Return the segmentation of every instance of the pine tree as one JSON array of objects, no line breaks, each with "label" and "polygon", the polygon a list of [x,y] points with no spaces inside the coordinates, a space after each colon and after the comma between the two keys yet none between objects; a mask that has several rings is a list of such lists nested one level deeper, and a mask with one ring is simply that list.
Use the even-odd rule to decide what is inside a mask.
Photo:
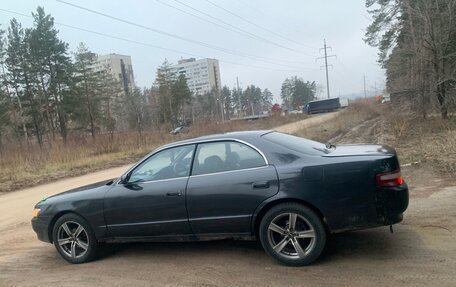
[{"label": "pine tree", "polygon": [[379,48],[379,61],[386,70],[387,78],[387,86],[390,92],[400,92],[404,90],[409,90],[413,91],[415,102],[419,104],[424,118],[426,116],[429,104],[433,98],[437,102],[442,118],[448,118],[448,108],[452,98],[456,97],[454,91],[456,83],[456,2],[452,0],[437,0],[433,1],[421,0],[368,0],[365,4],[374,20],[367,28],[365,41],[370,45]]},{"label": "pine tree", "polygon": [[50,15],[46,15],[42,7],[38,7],[36,13],[32,13],[34,20],[34,26],[30,31],[30,46],[32,70],[36,75],[37,83],[37,89],[40,93],[42,98],[44,114],[47,124],[49,132],[55,141],[55,135],[54,130],[58,127],[63,140],[66,141],[67,135],[67,122],[65,110],[65,93],[70,85],[72,67],[70,59],[68,55],[68,44],[62,41],[58,37],[58,32],[54,26],[54,19]]},{"label": "pine tree", "polygon": [[158,101],[157,101],[159,108],[160,122],[172,122],[175,112],[173,108],[173,102],[172,87],[174,82],[176,78],[176,74],[172,68],[170,63],[166,59],[161,66],[157,69],[156,78],[156,85],[158,88]]},{"label": "pine tree", "polygon": [[27,125],[30,124],[38,142],[41,147],[43,146],[43,136],[44,130],[41,112],[41,104],[40,100],[37,96],[36,86],[33,71],[31,65],[32,60],[30,50],[30,30],[24,30],[18,21],[13,18],[10,23],[7,36],[8,42],[6,65],[8,72],[8,76],[10,84],[15,92],[15,96],[17,100],[25,138],[28,139],[28,129]]},{"label": "pine tree", "polygon": [[144,112],[143,108],[145,103],[145,96],[139,88],[135,88],[132,93],[128,98],[126,105],[127,109],[126,109],[128,117],[130,127],[136,129],[142,141],[142,137],[144,128]]},{"label": "pine tree", "polygon": [[241,100],[243,96],[242,95],[242,89],[235,87],[234,87],[231,92],[231,96],[232,100],[233,109],[235,109],[238,117],[241,117],[243,113]]},{"label": "pine tree", "polygon": [[95,55],[82,43],[80,43],[75,54],[75,75],[77,91],[73,96],[73,100],[72,102],[75,106],[75,111],[73,115],[74,120],[78,122],[84,128],[89,126],[90,132],[93,139],[96,139],[97,122],[100,118],[101,111],[100,106],[100,102],[101,98],[99,93],[100,79],[96,72],[93,69],[95,61]]},{"label": "pine tree", "polygon": [[284,105],[288,110],[300,108],[310,101],[315,99],[316,87],[316,83],[307,81],[305,82],[300,78],[294,76],[284,80],[281,91],[281,95]]},{"label": "pine tree", "polygon": [[113,76],[107,71],[98,71],[97,74],[99,82],[99,88],[98,92],[101,98],[101,111],[102,125],[108,132],[112,134],[116,130],[119,123],[124,117],[123,116],[125,113],[123,108],[128,100],[119,95],[125,96],[122,88],[120,82],[113,78]]},{"label": "pine tree", "polygon": [[6,55],[5,46],[4,30],[0,29],[0,148],[1,150],[3,135],[6,130],[11,124],[11,119],[15,124],[16,120],[15,115],[15,111],[12,100],[9,90],[7,78],[6,74],[5,59]]},{"label": "pine tree", "polygon": [[177,123],[180,119],[181,123],[185,122],[183,115],[183,110],[185,105],[191,103],[192,97],[192,93],[189,88],[185,76],[181,74],[174,82],[171,88],[173,112],[171,119],[173,123]]},{"label": "pine tree", "polygon": [[261,110],[265,111],[270,110],[272,106],[273,96],[272,92],[270,92],[267,88],[263,90],[261,97]]},{"label": "pine tree", "polygon": [[224,111],[226,119],[229,119],[233,112],[233,102],[231,91],[227,86],[223,86],[222,90],[221,91],[221,98],[222,104]]}]

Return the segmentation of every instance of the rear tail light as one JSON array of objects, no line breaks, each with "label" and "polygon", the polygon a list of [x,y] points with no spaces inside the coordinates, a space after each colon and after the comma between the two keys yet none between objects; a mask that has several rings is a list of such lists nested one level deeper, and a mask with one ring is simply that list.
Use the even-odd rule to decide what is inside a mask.
[{"label": "rear tail light", "polygon": [[385,187],[393,187],[397,186],[402,185],[403,181],[400,170],[396,170],[391,172],[378,174],[376,176],[376,182],[378,186]]}]

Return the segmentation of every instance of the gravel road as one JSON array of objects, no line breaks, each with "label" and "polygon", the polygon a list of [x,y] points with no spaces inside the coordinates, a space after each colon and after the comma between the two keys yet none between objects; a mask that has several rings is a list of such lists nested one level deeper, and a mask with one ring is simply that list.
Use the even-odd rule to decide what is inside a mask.
[{"label": "gravel road", "polygon": [[[65,262],[56,252],[53,245],[38,241],[30,225],[31,214],[34,204],[43,197],[72,188],[119,176],[129,166],[124,166],[1,195],[0,200],[0,286],[232,286],[326,286],[330,285],[347,286],[456,286],[456,280],[456,205],[456,186],[450,186],[436,176],[426,178],[426,173],[404,170],[411,186],[411,201],[403,222],[395,226],[394,234],[390,234],[387,227],[335,235],[331,237],[320,260],[308,267],[294,268],[281,266],[268,257],[257,242],[234,241],[230,240],[189,243],[158,243],[112,244],[104,246],[97,261],[80,265],[72,265]],[[320,120],[324,115],[310,119]]]}]

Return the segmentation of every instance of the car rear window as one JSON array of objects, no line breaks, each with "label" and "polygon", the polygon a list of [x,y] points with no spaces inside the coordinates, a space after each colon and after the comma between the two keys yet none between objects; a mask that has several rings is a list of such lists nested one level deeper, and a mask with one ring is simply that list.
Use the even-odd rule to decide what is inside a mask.
[{"label": "car rear window", "polygon": [[322,155],[331,152],[331,150],[326,148],[324,144],[314,141],[295,136],[287,134],[276,132],[271,132],[262,136],[264,139],[287,148],[298,152],[307,154],[312,155]]}]

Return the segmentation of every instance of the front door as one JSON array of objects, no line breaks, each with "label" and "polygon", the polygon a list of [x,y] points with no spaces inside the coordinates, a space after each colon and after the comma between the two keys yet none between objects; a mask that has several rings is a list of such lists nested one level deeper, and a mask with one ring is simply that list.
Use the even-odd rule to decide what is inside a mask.
[{"label": "front door", "polygon": [[106,224],[111,236],[116,237],[140,237],[161,236],[188,235],[192,234],[188,221],[185,200],[185,190],[187,183],[194,151],[196,145],[186,145],[159,151],[144,161],[128,174],[125,183],[119,183],[106,193],[104,201],[104,211]]}]

